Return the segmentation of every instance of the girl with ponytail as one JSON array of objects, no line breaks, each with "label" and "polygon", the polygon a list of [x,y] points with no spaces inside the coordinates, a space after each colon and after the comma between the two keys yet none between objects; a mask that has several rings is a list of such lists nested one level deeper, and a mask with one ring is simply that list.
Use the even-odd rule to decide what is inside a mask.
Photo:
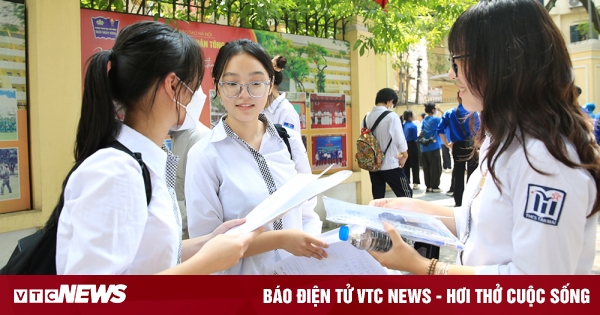
[{"label": "girl with ponytail", "polygon": [[[164,24],[156,22],[139,22],[126,27],[119,34],[112,49],[91,56],[85,78],[81,114],[76,138],[75,165],[63,185],[61,202],[48,222],[47,227],[57,227],[56,270],[58,274],[209,274],[231,267],[238,262],[250,242],[260,231],[238,237],[219,235],[232,227],[241,224],[244,220],[234,220],[223,223],[210,234],[182,242],[180,216],[172,187],[168,182],[178,159],[160,146],[170,130],[181,130],[193,127],[199,118],[198,106],[206,99],[200,86],[203,76],[202,51],[191,37]],[[130,154],[114,148],[115,142],[140,155],[143,163],[136,161]],[[150,199],[146,197],[144,171],[148,171],[151,184]],[[124,121],[117,119],[120,112],[124,113]]]}]

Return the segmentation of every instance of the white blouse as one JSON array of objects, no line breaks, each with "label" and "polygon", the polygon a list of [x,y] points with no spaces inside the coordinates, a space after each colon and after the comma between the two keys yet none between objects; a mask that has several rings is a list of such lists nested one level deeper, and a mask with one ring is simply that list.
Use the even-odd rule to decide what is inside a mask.
[{"label": "white blouse", "polygon": [[152,189],[151,203],[147,205],[144,183],[139,163],[129,155],[119,150],[112,148],[101,149],[86,159],[71,176],[65,188],[65,202],[58,224],[56,265],[58,274],[153,274],[175,266],[177,261],[179,241],[178,224],[173,210],[173,206],[165,181],[166,153],[149,139],[124,124],[117,140],[133,152],[140,152],[150,174]]},{"label": "white blouse", "polygon": [[298,112],[294,108],[292,104],[287,99],[285,93],[281,93],[280,96],[275,99],[270,106],[264,109],[263,113],[275,124],[280,124],[285,127],[292,129],[299,133],[301,132],[300,118]]},{"label": "white blouse", "polygon": [[[188,160],[185,186],[186,202],[188,214],[188,225],[190,237],[195,237],[209,233],[225,221],[245,217],[252,209],[269,196],[269,192],[255,159],[244,143],[227,136],[222,119],[209,135],[192,147],[188,154]],[[311,173],[306,151],[299,134],[292,130],[288,130],[293,159],[292,160],[285,144],[278,135],[272,123],[268,120],[267,131],[263,136],[259,152],[265,158],[277,188],[281,187],[290,179],[298,173]],[[321,234],[322,221],[314,211],[317,198],[313,198],[287,213],[282,219],[283,229],[298,229],[313,235]],[[231,274],[263,274],[268,272],[264,264],[277,258],[275,250],[246,258],[224,273]],[[267,224],[266,230],[273,230],[272,224]],[[261,119],[267,120],[262,114]]]},{"label": "white blouse", "polygon": [[[471,211],[470,234],[466,242],[463,259],[465,265],[474,266],[477,274],[590,274],[595,256],[596,236],[598,213],[588,218],[596,198],[595,182],[587,170],[569,168],[554,158],[539,139],[526,139],[526,145],[530,161],[537,169],[550,174],[544,175],[537,172],[529,165],[521,145],[515,140],[497,161],[496,174],[502,185],[502,193],[494,182],[490,174],[487,174],[481,191],[474,200]],[[465,233],[467,222],[467,206],[487,171],[487,160],[474,171],[470,178],[463,196],[463,207],[454,209],[457,232],[461,239]],[[579,163],[578,156],[572,144],[565,139],[570,159]],[[489,139],[487,139],[481,149],[483,157],[489,146]]]}]

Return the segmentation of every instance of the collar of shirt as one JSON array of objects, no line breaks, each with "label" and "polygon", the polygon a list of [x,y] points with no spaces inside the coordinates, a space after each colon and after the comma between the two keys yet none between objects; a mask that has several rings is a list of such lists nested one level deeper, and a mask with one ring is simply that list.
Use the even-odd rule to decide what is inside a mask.
[{"label": "collar of shirt", "polygon": [[163,178],[165,177],[165,171],[167,158],[167,154],[159,147],[149,139],[127,125],[123,124],[117,139],[120,142],[131,151],[141,153],[144,163],[156,174]]},{"label": "collar of shirt", "polygon": [[286,97],[286,93],[281,93],[272,103],[269,107],[264,110],[266,110],[270,112],[272,114],[274,114],[276,110]]},{"label": "collar of shirt", "polygon": [[[213,133],[211,138],[211,142],[218,142],[223,140],[228,137],[225,129],[226,122],[225,121],[227,115],[224,115],[220,120],[218,124],[213,128]],[[268,118],[268,117],[261,113],[258,118],[258,120],[266,124],[267,128],[267,133],[273,136],[278,134],[276,129],[272,122]]]},{"label": "collar of shirt", "polygon": [[377,105],[378,106],[374,106],[372,111],[374,112],[377,111],[385,111],[389,109],[385,106]]}]

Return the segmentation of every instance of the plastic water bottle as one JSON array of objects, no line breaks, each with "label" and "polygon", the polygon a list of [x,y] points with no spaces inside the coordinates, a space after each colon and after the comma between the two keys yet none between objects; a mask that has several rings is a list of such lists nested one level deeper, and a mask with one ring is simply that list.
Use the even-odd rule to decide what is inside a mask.
[{"label": "plastic water bottle", "polygon": [[339,232],[339,238],[343,241],[350,241],[353,246],[362,250],[368,250],[382,252],[386,252],[390,250],[392,246],[391,239],[387,233],[371,229],[364,226],[356,225],[349,226],[341,226]]}]

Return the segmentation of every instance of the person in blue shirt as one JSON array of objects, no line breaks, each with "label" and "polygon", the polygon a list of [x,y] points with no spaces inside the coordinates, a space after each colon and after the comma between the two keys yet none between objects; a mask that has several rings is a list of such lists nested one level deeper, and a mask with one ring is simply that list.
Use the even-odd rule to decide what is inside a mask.
[{"label": "person in blue shirt", "polygon": [[597,116],[594,121],[594,132],[596,140],[596,141],[600,146],[600,115],[597,115]]},{"label": "person in blue shirt", "polygon": [[595,104],[591,103],[586,103],[585,106],[585,110],[589,116],[593,119],[595,118],[594,112],[595,108]]},{"label": "person in blue shirt", "polygon": [[[463,107],[461,98],[457,94],[457,99],[459,104],[457,108],[453,108],[445,112],[437,129],[444,146],[451,150],[454,163],[452,178],[453,195],[455,202],[455,206],[460,207],[462,203],[465,182],[464,175],[467,168],[467,181],[478,165],[476,156],[473,152],[473,136],[479,127],[479,117],[477,112],[472,114]],[[473,124],[475,131],[471,131],[471,120],[474,120]],[[448,128],[449,134],[444,133]]]},{"label": "person in blue shirt", "polygon": [[422,155],[424,178],[425,184],[427,188],[426,192],[433,192],[438,193],[442,191],[439,187],[442,170],[441,159],[441,147],[442,143],[437,131],[441,120],[440,118],[434,116],[437,110],[435,103],[429,102],[424,105],[427,116],[423,119],[422,123],[421,132],[426,139],[433,139],[433,141],[426,145],[421,144],[420,146]]},{"label": "person in blue shirt", "polygon": [[413,122],[415,118],[411,110],[406,110],[403,114],[403,130],[407,144],[408,148],[408,158],[404,165],[403,169],[409,183],[411,178],[411,171],[412,169],[413,181],[413,190],[419,189],[420,182],[420,178],[419,171],[420,173],[419,160],[419,150],[417,142],[418,135],[417,126]]}]

